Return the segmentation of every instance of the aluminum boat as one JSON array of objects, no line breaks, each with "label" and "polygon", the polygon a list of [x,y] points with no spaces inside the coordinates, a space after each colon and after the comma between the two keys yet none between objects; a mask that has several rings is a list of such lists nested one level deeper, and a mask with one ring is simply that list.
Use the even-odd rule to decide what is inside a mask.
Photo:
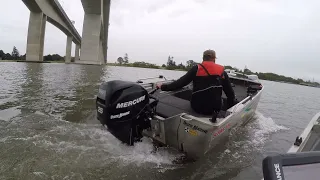
[{"label": "aluminum boat", "polygon": [[[226,95],[224,93],[222,98],[224,106],[218,116],[216,124],[210,121],[211,116],[207,116],[196,113],[192,109],[190,103],[192,92],[192,84],[176,91],[165,92],[156,89],[156,84],[168,82],[162,75],[154,79],[147,78],[134,82],[114,81],[102,83],[99,89],[99,93],[97,97],[97,116],[101,123],[107,127],[110,132],[122,142],[132,145],[142,137],[147,137],[152,139],[155,144],[162,146],[168,146],[176,149],[184,153],[189,157],[195,159],[199,158],[204,155],[216,146],[223,138],[228,136],[230,131],[234,128],[249,121],[253,117],[264,88],[257,79],[253,80],[246,78],[230,77],[236,97],[236,103],[232,106],[228,108]],[[147,95],[144,91],[148,92]]]}]

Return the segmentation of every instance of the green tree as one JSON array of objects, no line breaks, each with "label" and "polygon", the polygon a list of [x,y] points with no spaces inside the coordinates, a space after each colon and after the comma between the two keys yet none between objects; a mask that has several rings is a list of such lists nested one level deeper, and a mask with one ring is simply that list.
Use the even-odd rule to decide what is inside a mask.
[{"label": "green tree", "polygon": [[133,65],[131,66],[135,67],[148,68],[152,68],[159,69],[159,66],[158,66],[154,64],[143,62],[135,62],[131,64]]},{"label": "green tree", "polygon": [[117,61],[121,66],[124,62],[124,59],[121,57],[120,56],[117,60]]},{"label": "green tree", "polygon": [[163,64],[162,67],[165,68],[166,66],[167,65]]},{"label": "green tree", "polygon": [[301,79],[299,78],[297,79],[298,83],[301,83],[305,82]]},{"label": "green tree", "polygon": [[167,66],[171,66],[173,63],[171,57],[172,56],[169,56],[167,62]]},{"label": "green tree", "polygon": [[0,59],[4,59],[5,53],[4,54],[3,50],[0,50]]},{"label": "green tree", "polygon": [[129,58],[127,53],[125,53],[124,59],[123,63],[126,64],[130,63],[129,62]]},{"label": "green tree", "polygon": [[178,66],[178,68],[184,70],[185,68],[185,67],[181,62]]},{"label": "green tree", "polygon": [[57,61],[64,60],[64,58],[58,54],[53,54],[52,57],[52,61]]},{"label": "green tree", "polygon": [[64,57],[63,57],[58,54],[51,54],[53,55],[49,54],[45,56],[44,57],[44,61],[59,61],[64,60]]},{"label": "green tree", "polygon": [[44,61],[53,61],[53,58],[51,54],[50,54],[46,56],[44,56]]},{"label": "green tree", "polygon": [[189,60],[185,63],[187,64],[186,67],[187,70],[191,69],[193,66],[197,64],[198,63],[192,60]]},{"label": "green tree", "polygon": [[13,60],[13,56],[12,58],[11,54],[7,53],[4,55],[4,60]]},{"label": "green tree", "polygon": [[21,56],[20,57],[21,60],[26,60],[26,54],[25,54]]},{"label": "green tree", "polygon": [[169,56],[168,58],[167,65],[167,69],[171,69],[169,70],[176,69],[177,68],[176,63],[177,62],[173,61],[173,57]]},{"label": "green tree", "polygon": [[14,60],[18,60],[20,56],[18,49],[17,49],[14,45],[13,50],[11,54],[11,55]]},{"label": "green tree", "polygon": [[248,69],[246,65],[243,72],[245,74],[254,74],[251,72],[252,71]]}]

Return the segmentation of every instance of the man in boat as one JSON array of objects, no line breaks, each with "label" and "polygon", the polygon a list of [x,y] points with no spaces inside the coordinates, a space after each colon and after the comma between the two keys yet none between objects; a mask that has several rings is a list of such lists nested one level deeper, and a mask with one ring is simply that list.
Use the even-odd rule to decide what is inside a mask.
[{"label": "man in boat", "polygon": [[216,119],[221,109],[223,104],[222,99],[222,90],[224,91],[227,97],[227,101],[229,107],[234,105],[235,94],[230,81],[228,75],[224,70],[224,67],[220,65],[215,63],[216,59],[216,54],[214,50],[206,50],[203,54],[203,62],[200,64],[194,66],[183,76],[179,79],[171,83],[167,84],[158,84],[157,87],[164,91],[173,91],[181,88],[187,85],[191,82],[193,82],[193,87],[191,101],[191,106],[194,111],[200,114],[208,115],[212,115],[211,122],[216,123]]}]

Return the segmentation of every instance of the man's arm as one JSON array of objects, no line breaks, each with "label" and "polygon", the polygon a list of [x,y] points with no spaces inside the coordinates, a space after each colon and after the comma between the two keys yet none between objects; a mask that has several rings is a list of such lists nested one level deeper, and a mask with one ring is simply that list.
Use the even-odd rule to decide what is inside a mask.
[{"label": "man's arm", "polygon": [[198,68],[197,66],[193,66],[186,74],[177,80],[173,82],[168,84],[164,84],[161,86],[161,90],[166,91],[171,91],[179,89],[187,85],[193,80],[196,75]]},{"label": "man's arm", "polygon": [[224,70],[222,84],[224,93],[226,94],[229,107],[230,107],[234,105],[235,98],[235,94],[230,81],[227,73]]}]

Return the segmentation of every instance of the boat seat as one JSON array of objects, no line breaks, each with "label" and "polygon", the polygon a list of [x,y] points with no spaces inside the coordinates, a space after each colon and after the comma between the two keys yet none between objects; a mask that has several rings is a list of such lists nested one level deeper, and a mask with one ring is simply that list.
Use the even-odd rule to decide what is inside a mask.
[{"label": "boat seat", "polygon": [[[186,113],[196,117],[202,117],[211,118],[211,115],[203,115],[195,112],[191,107],[190,101],[176,97],[173,95],[170,95],[160,98],[158,103],[156,113],[160,116],[164,117],[165,118],[171,117],[179,114]],[[218,118],[223,118],[228,115],[231,114],[224,111],[220,111]]]}]

